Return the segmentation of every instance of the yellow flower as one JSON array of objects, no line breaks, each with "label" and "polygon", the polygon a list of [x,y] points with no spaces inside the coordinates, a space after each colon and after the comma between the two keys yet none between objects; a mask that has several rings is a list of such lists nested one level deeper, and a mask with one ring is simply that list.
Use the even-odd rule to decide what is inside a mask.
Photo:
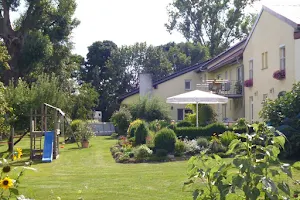
[{"label": "yellow flower", "polygon": [[18,153],[17,158],[17,159],[21,159],[21,157],[23,154]]},{"label": "yellow flower", "polygon": [[22,149],[21,148],[17,148],[17,152],[22,152]]},{"label": "yellow flower", "polygon": [[17,156],[15,155],[13,155],[13,160],[14,162],[17,158]]},{"label": "yellow flower", "polygon": [[12,187],[13,187],[13,180],[8,177],[5,177],[4,179],[0,181],[0,187],[4,189],[8,189]]}]

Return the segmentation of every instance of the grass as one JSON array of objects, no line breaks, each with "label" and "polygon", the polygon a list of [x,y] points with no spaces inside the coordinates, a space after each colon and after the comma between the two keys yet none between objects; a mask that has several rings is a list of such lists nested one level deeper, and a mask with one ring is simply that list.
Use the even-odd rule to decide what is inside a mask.
[{"label": "grass", "polygon": [[[21,180],[20,193],[30,198],[47,200],[48,199],[55,199],[59,196],[62,200],[67,199],[77,199],[82,196],[85,199],[114,199],[135,200],[145,199],[149,200],[168,199],[177,200],[192,199],[191,193],[182,191],[183,182],[187,180],[186,170],[187,168],[187,161],[170,162],[166,163],[119,164],[115,162],[110,153],[109,148],[117,141],[106,137],[95,137],[90,142],[90,148],[86,149],[78,149],[77,144],[67,144],[61,149],[60,158],[50,163],[33,162],[33,166],[38,171],[26,171]],[[13,162],[15,166],[21,165],[28,159],[29,153],[29,138],[25,137],[16,147],[22,147],[24,153],[24,157],[21,161]],[[300,173],[296,169],[293,174],[295,179],[300,179]],[[7,146],[0,146],[0,152],[4,152],[8,147]],[[297,187],[290,182],[294,191]],[[226,162],[231,162],[231,159],[225,159]]]},{"label": "grass", "polygon": [[[36,199],[55,199],[59,196],[62,199],[76,199],[81,196],[85,199],[125,199],[131,200],[150,199],[148,200],[169,199],[176,200],[191,199],[191,193],[181,191],[183,183],[187,178],[186,173],[187,165],[186,161],[152,164],[119,164],[114,161],[110,153],[109,149],[111,145],[115,144],[116,140],[111,140],[107,137],[97,137],[90,141],[90,148],[86,149],[78,149],[76,144],[66,144],[61,151],[59,159],[55,160],[51,163],[34,163],[33,167],[38,171],[26,171],[21,180],[20,193],[28,197]],[[25,138],[15,147],[21,147],[28,157],[29,139]],[[8,147],[2,146],[0,149],[1,153]],[[77,192],[81,190],[81,195]]]}]

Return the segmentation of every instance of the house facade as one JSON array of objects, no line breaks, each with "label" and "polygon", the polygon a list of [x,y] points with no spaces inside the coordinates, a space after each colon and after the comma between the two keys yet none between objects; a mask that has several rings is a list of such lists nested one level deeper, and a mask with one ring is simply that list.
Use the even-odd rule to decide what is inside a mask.
[{"label": "house facade", "polygon": [[[175,73],[153,84],[152,94],[165,100],[169,97],[193,90],[197,89],[205,91],[211,91],[217,94],[225,96],[229,98],[228,104],[219,105],[212,105],[218,115],[218,121],[234,121],[240,118],[246,118],[249,122],[260,121],[259,114],[262,108],[264,100],[268,98],[273,99],[277,98],[280,94],[291,89],[293,84],[300,81],[300,2],[295,5],[289,5],[263,6],[263,7],[248,37],[225,51],[214,58],[203,63],[187,68],[180,72]],[[178,105],[174,104],[170,106],[170,114],[173,119],[179,121],[184,119],[185,112],[190,112],[184,108],[187,105]],[[140,97],[138,88],[130,93],[123,95],[120,99],[123,104],[130,104],[137,101]]]},{"label": "house facade", "polygon": [[245,44],[243,56],[245,83],[244,81],[245,105],[245,118],[250,122],[260,121],[259,114],[262,108],[265,98],[274,99],[280,94],[285,91],[289,91],[296,82],[300,81],[300,54],[299,47],[300,41],[299,37],[300,11],[300,4],[298,5],[287,5],[283,6],[279,5],[275,6],[264,6]]},{"label": "house facade", "polygon": [[[201,63],[170,75],[162,79],[157,81],[152,84],[153,89],[152,90],[151,95],[159,98],[164,101],[169,97],[174,96],[179,94],[197,89],[197,84],[200,84],[202,80],[201,79],[198,73],[195,72],[195,70],[203,66],[206,63]],[[170,114],[171,118],[177,121],[180,121],[184,119],[186,113],[191,111],[186,109],[186,105],[182,104],[170,104]],[[127,94],[123,95],[120,99],[122,105],[129,105],[139,100],[140,96],[140,88],[138,88]]]},{"label": "house facade", "polygon": [[[229,98],[228,103],[223,105],[212,105],[218,115],[218,119],[221,121],[225,119],[234,120],[244,116],[243,102],[243,89],[242,85],[243,81],[242,51],[245,41],[245,40],[230,48],[214,58],[205,62],[195,65],[170,75],[156,82],[152,83],[152,88],[151,95],[158,97],[164,101],[169,97],[177,95],[194,90],[212,91],[217,94],[225,96]],[[184,120],[185,116],[191,110],[187,109],[185,104],[170,104],[170,115],[173,120],[179,121]],[[122,105],[129,105],[139,100],[141,92],[139,87],[131,92],[122,96],[120,99]]]}]

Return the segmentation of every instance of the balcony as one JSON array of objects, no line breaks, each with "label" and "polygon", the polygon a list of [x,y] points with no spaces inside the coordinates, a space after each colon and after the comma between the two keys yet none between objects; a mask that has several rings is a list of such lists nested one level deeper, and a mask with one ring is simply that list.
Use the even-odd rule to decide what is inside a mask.
[{"label": "balcony", "polygon": [[244,92],[243,81],[239,81],[223,80],[207,80],[207,81],[201,84],[197,84],[197,88],[200,90],[205,91],[211,91],[216,94],[228,97],[229,98],[240,98],[242,97]]}]

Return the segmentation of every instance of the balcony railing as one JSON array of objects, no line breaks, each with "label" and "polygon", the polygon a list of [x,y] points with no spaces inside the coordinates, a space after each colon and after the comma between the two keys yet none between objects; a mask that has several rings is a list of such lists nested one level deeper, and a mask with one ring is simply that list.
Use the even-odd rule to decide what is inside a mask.
[{"label": "balcony railing", "polygon": [[216,94],[234,98],[241,97],[243,96],[244,89],[243,85],[243,81],[239,81],[223,80],[207,80],[207,81],[201,84],[197,84],[197,88],[200,90],[205,91],[211,91]]}]

